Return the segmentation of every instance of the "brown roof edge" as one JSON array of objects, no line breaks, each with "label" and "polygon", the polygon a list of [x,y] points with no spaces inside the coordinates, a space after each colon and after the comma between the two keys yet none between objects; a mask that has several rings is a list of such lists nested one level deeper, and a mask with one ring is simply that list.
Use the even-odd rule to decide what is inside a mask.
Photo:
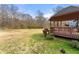
[{"label": "brown roof edge", "polygon": [[53,16],[48,20],[51,21],[61,21],[70,20],[74,19],[79,18],[79,11],[74,12],[65,14],[64,14],[57,16]]}]

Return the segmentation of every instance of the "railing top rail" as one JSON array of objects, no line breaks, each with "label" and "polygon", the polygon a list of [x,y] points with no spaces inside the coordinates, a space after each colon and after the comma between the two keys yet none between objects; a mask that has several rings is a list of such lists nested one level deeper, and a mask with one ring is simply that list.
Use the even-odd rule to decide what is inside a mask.
[{"label": "railing top rail", "polygon": [[51,27],[51,30],[53,28],[64,29],[76,29],[78,28],[66,27]]}]

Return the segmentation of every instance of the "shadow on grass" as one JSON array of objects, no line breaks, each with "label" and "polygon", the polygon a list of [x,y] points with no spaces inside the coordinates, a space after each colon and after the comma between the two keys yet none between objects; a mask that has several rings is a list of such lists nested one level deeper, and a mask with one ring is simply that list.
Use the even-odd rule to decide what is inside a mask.
[{"label": "shadow on grass", "polygon": [[53,40],[53,36],[51,36],[47,35],[47,37],[43,37],[45,36],[41,33],[37,34],[35,34],[31,36],[33,38],[31,39],[40,40]]}]

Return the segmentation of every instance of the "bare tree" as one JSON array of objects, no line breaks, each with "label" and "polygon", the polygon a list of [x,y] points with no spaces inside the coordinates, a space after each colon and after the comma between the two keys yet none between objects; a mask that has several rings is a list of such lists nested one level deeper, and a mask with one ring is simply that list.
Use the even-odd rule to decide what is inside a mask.
[{"label": "bare tree", "polygon": [[0,27],[4,27],[7,26],[9,19],[8,15],[9,17],[9,6],[4,4],[2,5],[0,5],[0,18],[1,16],[0,21]]},{"label": "bare tree", "polygon": [[11,3],[10,8],[11,20],[11,25],[14,29],[16,25],[16,21],[18,21],[16,18],[16,14],[18,9],[19,8],[12,4]]},{"label": "bare tree", "polygon": [[42,28],[43,28],[45,20],[46,20],[44,17],[42,12],[41,11],[37,11],[37,16],[35,18],[38,26]]},{"label": "bare tree", "polygon": [[45,21],[46,19],[43,17],[43,13],[40,11],[37,12],[37,16],[34,18],[29,14],[18,12],[18,7],[12,4],[6,5],[8,4],[2,4],[4,5],[0,5],[0,27],[3,28],[36,28],[40,27],[40,28],[44,27]]}]

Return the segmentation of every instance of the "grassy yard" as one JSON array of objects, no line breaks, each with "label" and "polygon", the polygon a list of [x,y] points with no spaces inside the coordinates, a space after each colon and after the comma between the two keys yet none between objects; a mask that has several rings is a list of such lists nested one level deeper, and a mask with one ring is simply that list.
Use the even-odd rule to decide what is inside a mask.
[{"label": "grassy yard", "polygon": [[1,30],[0,33],[0,53],[14,54],[12,53],[17,54],[63,54],[60,52],[60,48],[61,50],[63,48],[66,52],[68,54],[78,54],[79,52],[79,50],[75,48],[72,48],[70,43],[72,42],[69,40],[64,39],[66,38],[62,38],[54,37],[54,39],[45,38],[42,33],[42,29],[10,29],[8,30]]}]

